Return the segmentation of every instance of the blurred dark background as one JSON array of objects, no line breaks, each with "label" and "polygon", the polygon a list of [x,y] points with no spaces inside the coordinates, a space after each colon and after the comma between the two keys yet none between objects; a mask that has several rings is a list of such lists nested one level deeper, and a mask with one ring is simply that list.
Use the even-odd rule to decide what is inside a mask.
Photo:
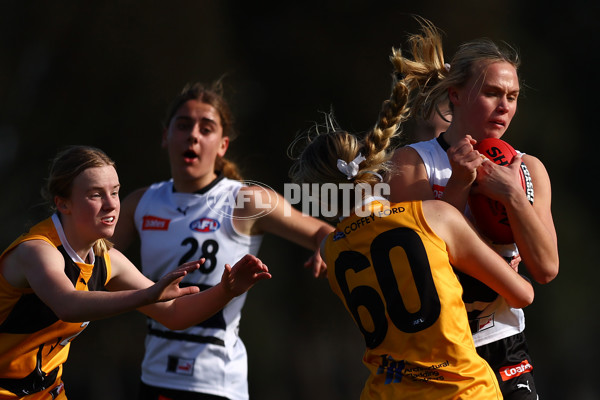
[{"label": "blurred dark background", "polygon": [[[2,180],[0,245],[4,249],[18,234],[48,214],[39,194],[52,156],[66,144],[87,144],[103,148],[117,163],[124,196],[136,188],[169,177],[168,161],[160,146],[161,123],[167,104],[186,82],[197,80],[212,82],[227,73],[225,83],[241,135],[230,148],[228,155],[239,164],[247,179],[258,180],[282,192],[290,163],[285,150],[296,134],[323,120],[321,112],[333,109],[342,128],[362,133],[374,125],[381,102],[389,95],[391,79],[390,48],[402,46],[407,33],[418,31],[412,13],[428,18],[445,32],[445,50],[449,59],[459,43],[483,36],[515,46],[521,54],[523,88],[517,115],[504,138],[516,148],[540,158],[545,163],[553,183],[553,209],[559,240],[561,271],[556,280],[546,286],[536,285],[536,302],[526,309],[528,338],[534,360],[536,382],[543,399],[598,399],[600,390],[596,366],[600,355],[595,338],[600,327],[593,305],[599,274],[594,248],[600,239],[595,226],[593,170],[599,143],[593,116],[597,109],[598,2],[582,1],[429,1],[417,6],[404,1],[318,1],[256,2],[177,0],[167,2],[156,1],[82,2],[3,1],[0,7],[0,171]],[[329,290],[326,280],[314,280],[301,266],[310,253],[275,237],[266,237],[260,254],[275,276],[250,291],[240,330],[249,352],[249,381],[252,399],[358,399],[367,373],[361,362],[364,342],[341,303]],[[69,399],[130,399],[136,394],[146,324],[141,314],[133,313],[93,323],[73,344],[64,376]]]}]

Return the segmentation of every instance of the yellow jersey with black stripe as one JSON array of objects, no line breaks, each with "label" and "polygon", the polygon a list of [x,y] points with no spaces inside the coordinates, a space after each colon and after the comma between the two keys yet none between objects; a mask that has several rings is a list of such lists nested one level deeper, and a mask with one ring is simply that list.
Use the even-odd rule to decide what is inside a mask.
[{"label": "yellow jersey with black stripe", "polygon": [[[63,364],[67,358],[71,341],[87,327],[88,322],[69,323],[60,320],[48,306],[38,298],[31,288],[18,288],[10,285],[0,273],[0,399],[39,398],[36,393],[48,392],[48,399],[54,398],[53,394],[63,389],[61,379]],[[71,281],[76,290],[91,291],[103,290],[110,279],[111,269],[110,259],[107,252],[103,257],[94,257],[93,265],[74,261],[70,254],[74,253],[68,244],[60,238],[64,237],[59,219],[56,215],[39,223],[17,239],[0,255],[0,259],[21,243],[31,240],[42,240],[56,247],[64,257],[65,265],[64,271]]]},{"label": "yellow jersey with black stripe", "polygon": [[432,231],[423,214],[421,201],[392,204],[371,199],[359,215],[354,214],[338,223],[335,231],[326,238],[324,253],[331,288],[340,298],[364,336],[366,347],[363,362],[371,372],[361,395],[361,400],[374,399],[388,400],[407,399],[501,399],[502,395],[493,372],[476,351],[471,334],[464,304],[461,298],[462,288],[450,264],[445,242]]}]

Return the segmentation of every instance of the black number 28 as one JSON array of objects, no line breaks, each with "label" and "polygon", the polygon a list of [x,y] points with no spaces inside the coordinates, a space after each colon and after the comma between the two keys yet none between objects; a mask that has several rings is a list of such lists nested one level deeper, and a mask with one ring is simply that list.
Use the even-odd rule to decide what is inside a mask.
[{"label": "black number 28", "polygon": [[[215,240],[209,239],[202,243],[201,250],[202,252],[199,258],[204,257],[206,260],[204,264],[200,266],[199,271],[205,274],[208,274],[214,270],[217,264],[216,254],[217,254],[219,248],[218,244]],[[199,247],[198,241],[192,237],[188,237],[182,241],[181,245],[190,247],[188,251],[182,256],[179,262],[179,266],[191,260],[195,255]]]},{"label": "black number 28", "polygon": [[[346,271],[351,270],[357,273],[371,266],[368,257],[356,251],[345,251],[341,252],[335,262],[335,275],[347,304],[348,308],[352,314],[364,337],[367,347],[373,348],[379,345],[384,339],[387,333],[388,327],[386,316],[386,307],[390,320],[396,328],[404,332],[411,333],[423,330],[434,324],[439,317],[440,311],[440,302],[434,282],[424,245],[418,234],[409,228],[399,227],[382,233],[373,239],[370,249],[374,270],[383,296],[383,300],[375,289],[369,286],[357,286],[350,290],[346,278]],[[407,256],[421,304],[420,309],[415,312],[409,312],[406,308],[400,293],[390,257],[390,251],[396,247],[401,247]],[[375,329],[371,332],[366,330],[361,321],[358,310],[360,305],[370,313]]]}]

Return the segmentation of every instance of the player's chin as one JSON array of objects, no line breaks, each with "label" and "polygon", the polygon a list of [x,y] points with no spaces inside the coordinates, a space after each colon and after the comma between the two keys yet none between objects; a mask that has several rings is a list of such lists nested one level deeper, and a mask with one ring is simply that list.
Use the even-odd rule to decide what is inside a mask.
[{"label": "player's chin", "polygon": [[502,137],[505,133],[507,129],[508,128],[504,125],[496,124],[492,124],[489,128],[485,130],[485,135],[484,133],[485,138],[488,138],[501,139]]},{"label": "player's chin", "polygon": [[104,224],[99,227],[98,228],[98,234],[99,238],[103,238],[110,239],[114,234],[115,229],[115,225],[104,225]]}]

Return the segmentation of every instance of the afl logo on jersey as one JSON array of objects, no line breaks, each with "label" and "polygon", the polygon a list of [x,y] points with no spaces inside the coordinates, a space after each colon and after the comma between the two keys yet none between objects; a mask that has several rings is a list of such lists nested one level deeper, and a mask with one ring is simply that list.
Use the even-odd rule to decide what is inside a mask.
[{"label": "afl logo on jersey", "polygon": [[213,232],[217,231],[220,227],[219,221],[209,218],[201,218],[194,221],[190,224],[190,229],[194,230],[194,231],[203,233],[208,232]]}]

